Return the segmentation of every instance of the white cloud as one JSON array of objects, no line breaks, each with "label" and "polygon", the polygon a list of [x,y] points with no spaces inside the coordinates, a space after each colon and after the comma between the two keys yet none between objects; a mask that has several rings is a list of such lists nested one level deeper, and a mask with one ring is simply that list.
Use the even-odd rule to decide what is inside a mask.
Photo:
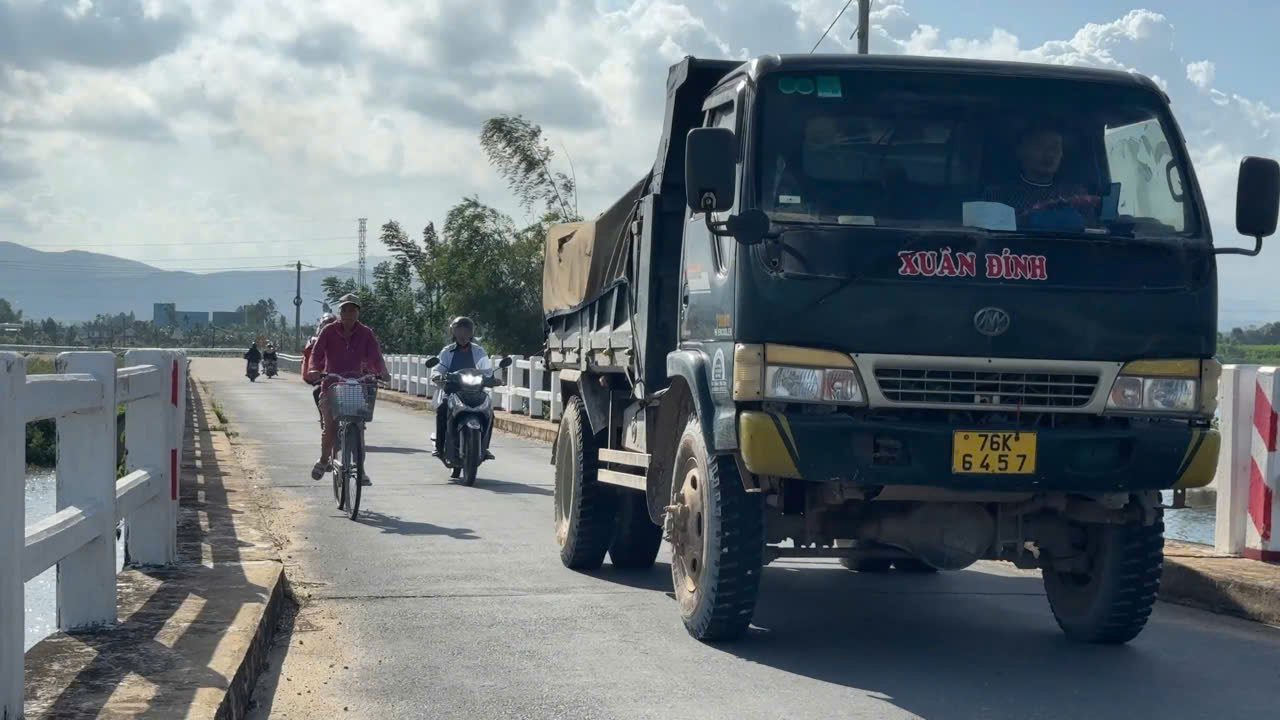
[{"label": "white cloud", "polygon": [[1211,88],[1215,80],[1216,66],[1212,61],[1206,60],[1190,63],[1186,67],[1186,73],[1188,80],[1200,90],[1207,90]]},{"label": "white cloud", "polygon": [[[439,219],[463,195],[474,194],[509,211],[516,208],[477,146],[480,122],[496,112],[521,113],[542,124],[558,151],[573,158],[586,213],[603,207],[648,168],[656,152],[668,65],[684,55],[742,57],[767,52],[806,52],[831,21],[834,4],[823,0],[508,0],[499,11],[477,12],[475,0],[365,0],[116,0],[112,2],[0,0],[0,238],[47,245],[122,243],[118,254],[183,267],[182,258],[207,257],[211,246],[262,237],[262,245],[226,245],[226,264],[252,265],[251,253],[268,258],[292,253],[319,264],[349,260],[354,241],[313,239],[351,236],[356,217],[395,218],[411,229]],[[1190,62],[1179,54],[1177,29],[1160,13],[1136,9],[1032,47],[999,25],[979,37],[956,37],[936,18],[913,16],[911,0],[878,0],[872,14],[872,51],[1094,66],[1146,73],[1170,94],[1190,147],[1220,243],[1234,243],[1234,171],[1245,154],[1280,156],[1280,115],[1257,98],[1240,97],[1209,59]],[[1257,260],[1223,259],[1223,313],[1266,295],[1280,267],[1279,247]],[[852,51],[856,13],[848,12],[820,46],[826,51]],[[138,242],[166,243],[163,248],[136,248]]]}]

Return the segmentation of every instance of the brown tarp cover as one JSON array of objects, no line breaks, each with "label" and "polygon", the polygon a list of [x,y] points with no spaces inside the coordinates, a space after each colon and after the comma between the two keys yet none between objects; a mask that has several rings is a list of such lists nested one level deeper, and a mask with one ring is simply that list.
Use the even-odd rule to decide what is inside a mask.
[{"label": "brown tarp cover", "polygon": [[543,305],[545,314],[550,315],[579,307],[597,296],[625,272],[625,258],[620,255],[626,225],[647,181],[647,177],[634,185],[621,199],[592,221],[553,225],[547,233],[543,278]]}]

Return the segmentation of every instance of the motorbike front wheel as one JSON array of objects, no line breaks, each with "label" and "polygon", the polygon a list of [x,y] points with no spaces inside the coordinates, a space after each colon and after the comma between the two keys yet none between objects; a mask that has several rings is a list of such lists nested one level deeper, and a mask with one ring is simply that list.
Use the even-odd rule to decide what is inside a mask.
[{"label": "motorbike front wheel", "polygon": [[471,428],[464,428],[460,444],[463,475],[462,480],[464,485],[471,486],[475,484],[479,465],[483,456],[481,448],[482,444],[481,431]]}]

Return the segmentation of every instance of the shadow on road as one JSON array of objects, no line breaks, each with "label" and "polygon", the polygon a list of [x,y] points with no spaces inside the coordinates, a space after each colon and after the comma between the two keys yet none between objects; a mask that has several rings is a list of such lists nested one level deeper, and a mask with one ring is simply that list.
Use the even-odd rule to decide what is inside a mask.
[{"label": "shadow on road", "polygon": [[392,454],[408,455],[413,454],[424,454],[428,451],[420,448],[394,447],[388,447],[371,445],[367,445],[365,450],[369,453]]},{"label": "shadow on road", "polygon": [[483,490],[497,494],[520,494],[544,496],[553,496],[554,492],[552,488],[502,480],[479,478],[474,488]]},{"label": "shadow on road", "polygon": [[394,516],[375,511],[361,510],[357,522],[380,530],[384,533],[409,536],[422,536],[435,535],[446,536],[460,540],[475,540],[480,538],[471,529],[463,528],[451,528],[440,526],[430,523],[411,521]]}]

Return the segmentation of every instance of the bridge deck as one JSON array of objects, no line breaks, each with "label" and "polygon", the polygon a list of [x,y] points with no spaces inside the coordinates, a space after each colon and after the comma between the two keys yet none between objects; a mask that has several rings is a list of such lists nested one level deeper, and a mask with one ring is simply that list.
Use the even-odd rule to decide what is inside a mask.
[{"label": "bridge deck", "polygon": [[999,564],[981,563],[967,571],[925,577],[854,575],[827,561],[778,562],[766,569],[754,635],[743,642],[712,648],[687,637],[672,606],[667,552],[652,571],[575,573],[560,566],[552,534],[552,476],[547,445],[513,436],[494,435],[495,462],[485,464],[474,489],[450,483],[446,470],[427,454],[431,417],[390,403],[380,404],[369,428],[371,489],[365,494],[360,522],[344,520],[334,506],[327,482],[313,482],[307,474],[318,453],[318,424],[310,395],[294,376],[249,384],[236,361],[197,359],[191,370],[211,387],[239,435],[235,442],[276,495],[276,517],[291,585],[303,599],[299,614],[278,639],[269,672],[258,688],[256,717],[318,717],[347,710],[350,717],[497,718],[501,717],[670,718],[991,717],[1027,718],[1264,717],[1275,715],[1274,658],[1280,657],[1280,629],[1161,602],[1145,632],[1125,649],[1076,646],[1063,641],[1046,605],[1039,577]]}]

